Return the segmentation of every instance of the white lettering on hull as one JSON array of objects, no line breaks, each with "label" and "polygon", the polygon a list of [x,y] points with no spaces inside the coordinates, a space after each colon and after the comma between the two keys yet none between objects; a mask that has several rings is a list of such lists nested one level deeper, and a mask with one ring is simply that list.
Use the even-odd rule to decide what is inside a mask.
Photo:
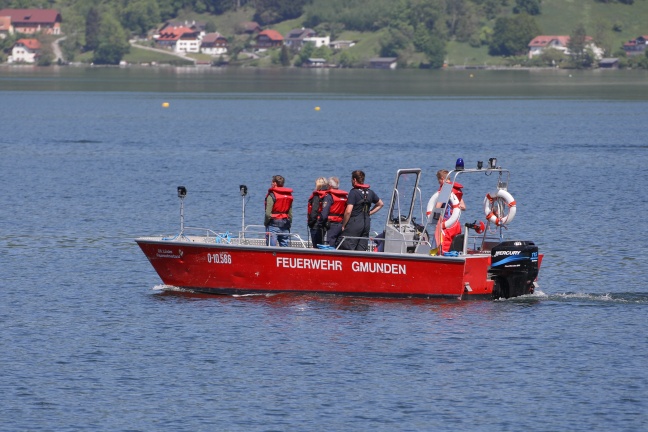
[{"label": "white lettering on hull", "polygon": [[278,268],[285,268],[308,269],[316,270],[337,271],[342,271],[342,262],[337,260],[315,259],[301,258],[276,257],[276,264]]},{"label": "white lettering on hull", "polygon": [[181,250],[178,251],[178,254],[174,254],[172,250],[166,249],[158,249],[156,255],[157,258],[166,258],[181,259],[183,255],[183,251]]},{"label": "white lettering on hull", "polygon": [[[308,270],[342,271],[342,261],[336,260],[302,258],[276,257],[276,264],[277,268],[303,269]],[[406,265],[402,264],[377,263],[353,261],[351,265],[352,272],[405,275],[407,274]]]},{"label": "white lettering on hull", "polygon": [[355,272],[375,273],[388,274],[406,274],[406,265],[397,264],[379,263],[360,262],[354,261],[352,264],[352,270]]}]

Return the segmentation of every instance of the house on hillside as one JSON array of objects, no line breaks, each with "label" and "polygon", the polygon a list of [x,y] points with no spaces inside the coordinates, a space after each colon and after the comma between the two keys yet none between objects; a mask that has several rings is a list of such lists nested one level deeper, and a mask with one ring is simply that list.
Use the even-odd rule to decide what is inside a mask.
[{"label": "house on hillside", "polygon": [[14,45],[12,49],[11,54],[8,59],[8,63],[35,63],[41,55],[41,45],[39,41],[35,39],[19,39]]},{"label": "house on hillside", "polygon": [[371,58],[369,62],[370,68],[377,69],[397,69],[397,57],[380,57],[378,58]]},{"label": "house on hillside", "polygon": [[328,46],[330,42],[330,36],[320,37],[322,36],[317,36],[317,33],[313,29],[303,28],[291,30],[286,36],[285,41],[285,45],[292,49],[294,51],[300,51],[306,43],[312,43],[317,48],[324,46]]},{"label": "house on hillside", "polygon": [[358,41],[346,40],[338,40],[331,42],[329,45],[331,49],[337,50],[346,49],[354,46],[357,42]]},{"label": "house on hillside", "polygon": [[[528,45],[529,49],[528,56],[529,59],[542,54],[547,49],[555,49],[562,52],[566,55],[570,55],[568,47],[570,36],[557,36],[541,35],[534,38]],[[604,51],[593,43],[592,37],[586,36],[585,41],[586,47],[592,50],[596,59],[598,60],[602,58]]]},{"label": "house on hillside", "polygon": [[256,40],[256,47],[259,49],[274,48],[283,46],[284,40],[283,36],[278,32],[274,30],[264,30],[257,35]]},{"label": "house on hillside", "polygon": [[0,12],[0,17],[9,17],[11,21],[11,25],[16,33],[29,34],[40,33],[53,35],[57,35],[61,34],[61,27],[62,17],[58,10],[52,9],[2,9]]},{"label": "house on hillside", "polygon": [[205,33],[206,22],[204,21],[187,20],[183,21],[177,20],[170,20],[165,23],[159,30],[159,32],[173,28],[188,28],[192,30],[200,32],[204,35]]},{"label": "house on hillside", "polygon": [[304,38],[316,36],[317,34],[315,31],[309,28],[303,28],[290,30],[285,37],[285,45],[295,51],[299,51],[304,44]]},{"label": "house on hillside", "polygon": [[223,36],[217,32],[215,33],[209,33],[205,35],[202,39],[200,49],[202,53],[214,56],[222,55],[228,53],[228,40]]},{"label": "house on hillside", "polygon": [[14,29],[11,23],[11,18],[8,16],[0,16],[0,39],[4,39],[9,35],[15,34],[14,33]]},{"label": "house on hillside", "polygon": [[159,47],[170,49],[175,52],[196,53],[200,52],[201,39],[200,35],[200,31],[191,29],[184,27],[168,27],[168,28],[155,37],[156,43]]},{"label": "house on hillside", "polygon": [[328,46],[330,43],[330,37],[328,36],[313,36],[311,37],[307,37],[303,39],[303,44],[310,43],[312,44],[317,48],[324,46]]},{"label": "house on hillside", "polygon": [[617,58],[604,58],[599,61],[599,68],[604,69],[618,69],[619,67],[619,59]]},{"label": "house on hillside", "polygon": [[248,35],[256,34],[261,32],[261,28],[259,24],[256,22],[249,21],[251,22],[243,22],[239,23],[236,27],[236,32],[240,34],[250,34]]},{"label": "house on hillside", "polygon": [[628,56],[643,55],[645,52],[648,45],[647,43],[648,39],[648,35],[644,35],[638,37],[623,44],[623,49]]},{"label": "house on hillside", "polygon": [[314,68],[322,68],[327,66],[326,60],[322,58],[308,58],[301,67]]}]

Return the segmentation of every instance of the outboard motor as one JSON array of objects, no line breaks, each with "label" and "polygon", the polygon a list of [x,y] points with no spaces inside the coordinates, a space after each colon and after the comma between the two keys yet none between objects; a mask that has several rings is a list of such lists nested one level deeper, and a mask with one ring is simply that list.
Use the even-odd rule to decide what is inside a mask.
[{"label": "outboard motor", "polygon": [[494,282],[493,293],[493,298],[509,298],[523,295],[533,293],[534,289],[534,282],[538,274],[538,248],[532,241],[503,241],[491,249],[491,266],[489,270],[489,275]]}]

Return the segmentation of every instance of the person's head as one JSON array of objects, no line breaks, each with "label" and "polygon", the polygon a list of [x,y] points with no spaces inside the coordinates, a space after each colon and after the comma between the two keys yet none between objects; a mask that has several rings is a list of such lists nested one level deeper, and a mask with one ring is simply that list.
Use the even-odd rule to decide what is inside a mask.
[{"label": "person's head", "polygon": [[336,177],[330,177],[328,181],[329,186],[333,189],[338,189],[339,187],[339,179]]},{"label": "person's head", "polygon": [[272,177],[272,180],[273,186],[279,187],[283,187],[284,186],[285,178],[279,175],[276,175]]},{"label": "person's head", "polygon": [[364,184],[365,178],[365,173],[360,170],[356,170],[352,172],[352,184],[358,183],[359,184]]},{"label": "person's head", "polygon": [[316,190],[322,190],[327,189],[328,183],[326,179],[327,178],[321,177],[317,179],[315,183],[316,185]]},{"label": "person's head", "polygon": [[439,184],[443,184],[449,172],[449,171],[445,169],[440,169],[442,170],[438,170],[436,174]]}]

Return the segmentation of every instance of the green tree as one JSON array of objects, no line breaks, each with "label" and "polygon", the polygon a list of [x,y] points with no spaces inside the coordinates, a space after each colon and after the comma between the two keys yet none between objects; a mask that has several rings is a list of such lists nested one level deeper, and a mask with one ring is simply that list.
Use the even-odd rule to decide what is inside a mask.
[{"label": "green tree", "polygon": [[261,0],[256,3],[256,11],[254,17],[255,21],[259,22],[260,24],[265,25],[296,18],[302,15],[304,5],[307,0]]},{"label": "green tree", "polygon": [[97,48],[94,52],[93,61],[96,64],[119,64],[125,54],[129,52],[130,48],[127,35],[125,31],[117,19],[112,14],[105,14],[102,19],[99,34],[99,43]]},{"label": "green tree", "polygon": [[528,43],[541,32],[533,17],[527,14],[520,14],[512,17],[501,17],[496,20],[493,32],[492,40],[489,46],[489,51],[490,55],[509,56],[522,55],[528,51]]},{"label": "green tree", "polygon": [[516,4],[512,11],[517,14],[524,13],[531,15],[541,15],[541,5],[540,7],[541,0],[515,0]]},{"label": "green tree", "polygon": [[564,53],[558,49],[552,48],[547,48],[549,49],[544,49],[540,55],[540,58],[543,64],[547,66],[553,66],[553,67],[561,65],[567,59]]},{"label": "green tree", "polygon": [[291,58],[289,50],[287,46],[283,45],[281,49],[280,55],[279,59],[282,66],[289,66],[290,64]]},{"label": "green tree", "polygon": [[136,0],[128,3],[121,13],[121,21],[124,27],[134,33],[141,36],[145,36],[149,30],[156,27],[159,23],[161,19],[158,3],[154,0]]},{"label": "green tree", "polygon": [[567,46],[570,54],[569,54],[576,68],[580,68],[584,67],[587,60],[586,55],[587,42],[586,39],[586,31],[583,25],[579,24],[572,32]]},{"label": "green tree", "polygon": [[388,33],[379,40],[380,48],[380,56],[385,57],[398,57],[399,51],[403,50],[412,42],[412,36],[411,32],[406,32],[401,28],[393,27],[389,29]]},{"label": "green tree", "polygon": [[434,69],[438,69],[443,67],[445,61],[446,53],[446,46],[445,41],[435,36],[429,38],[426,44],[423,48],[422,51],[426,56],[429,61],[429,66]]},{"label": "green tree", "polygon": [[315,45],[309,41],[308,43],[304,44],[301,49],[299,53],[295,58],[294,65],[299,67],[308,60],[308,58],[312,57],[315,50]]},{"label": "green tree", "polygon": [[85,45],[84,47],[86,51],[94,51],[98,47],[99,43],[99,32],[101,21],[101,15],[97,7],[91,7],[88,12],[86,16],[85,27]]},{"label": "green tree", "polygon": [[346,50],[343,50],[339,55],[338,60],[338,64],[342,67],[353,67],[357,61],[355,57]]}]

